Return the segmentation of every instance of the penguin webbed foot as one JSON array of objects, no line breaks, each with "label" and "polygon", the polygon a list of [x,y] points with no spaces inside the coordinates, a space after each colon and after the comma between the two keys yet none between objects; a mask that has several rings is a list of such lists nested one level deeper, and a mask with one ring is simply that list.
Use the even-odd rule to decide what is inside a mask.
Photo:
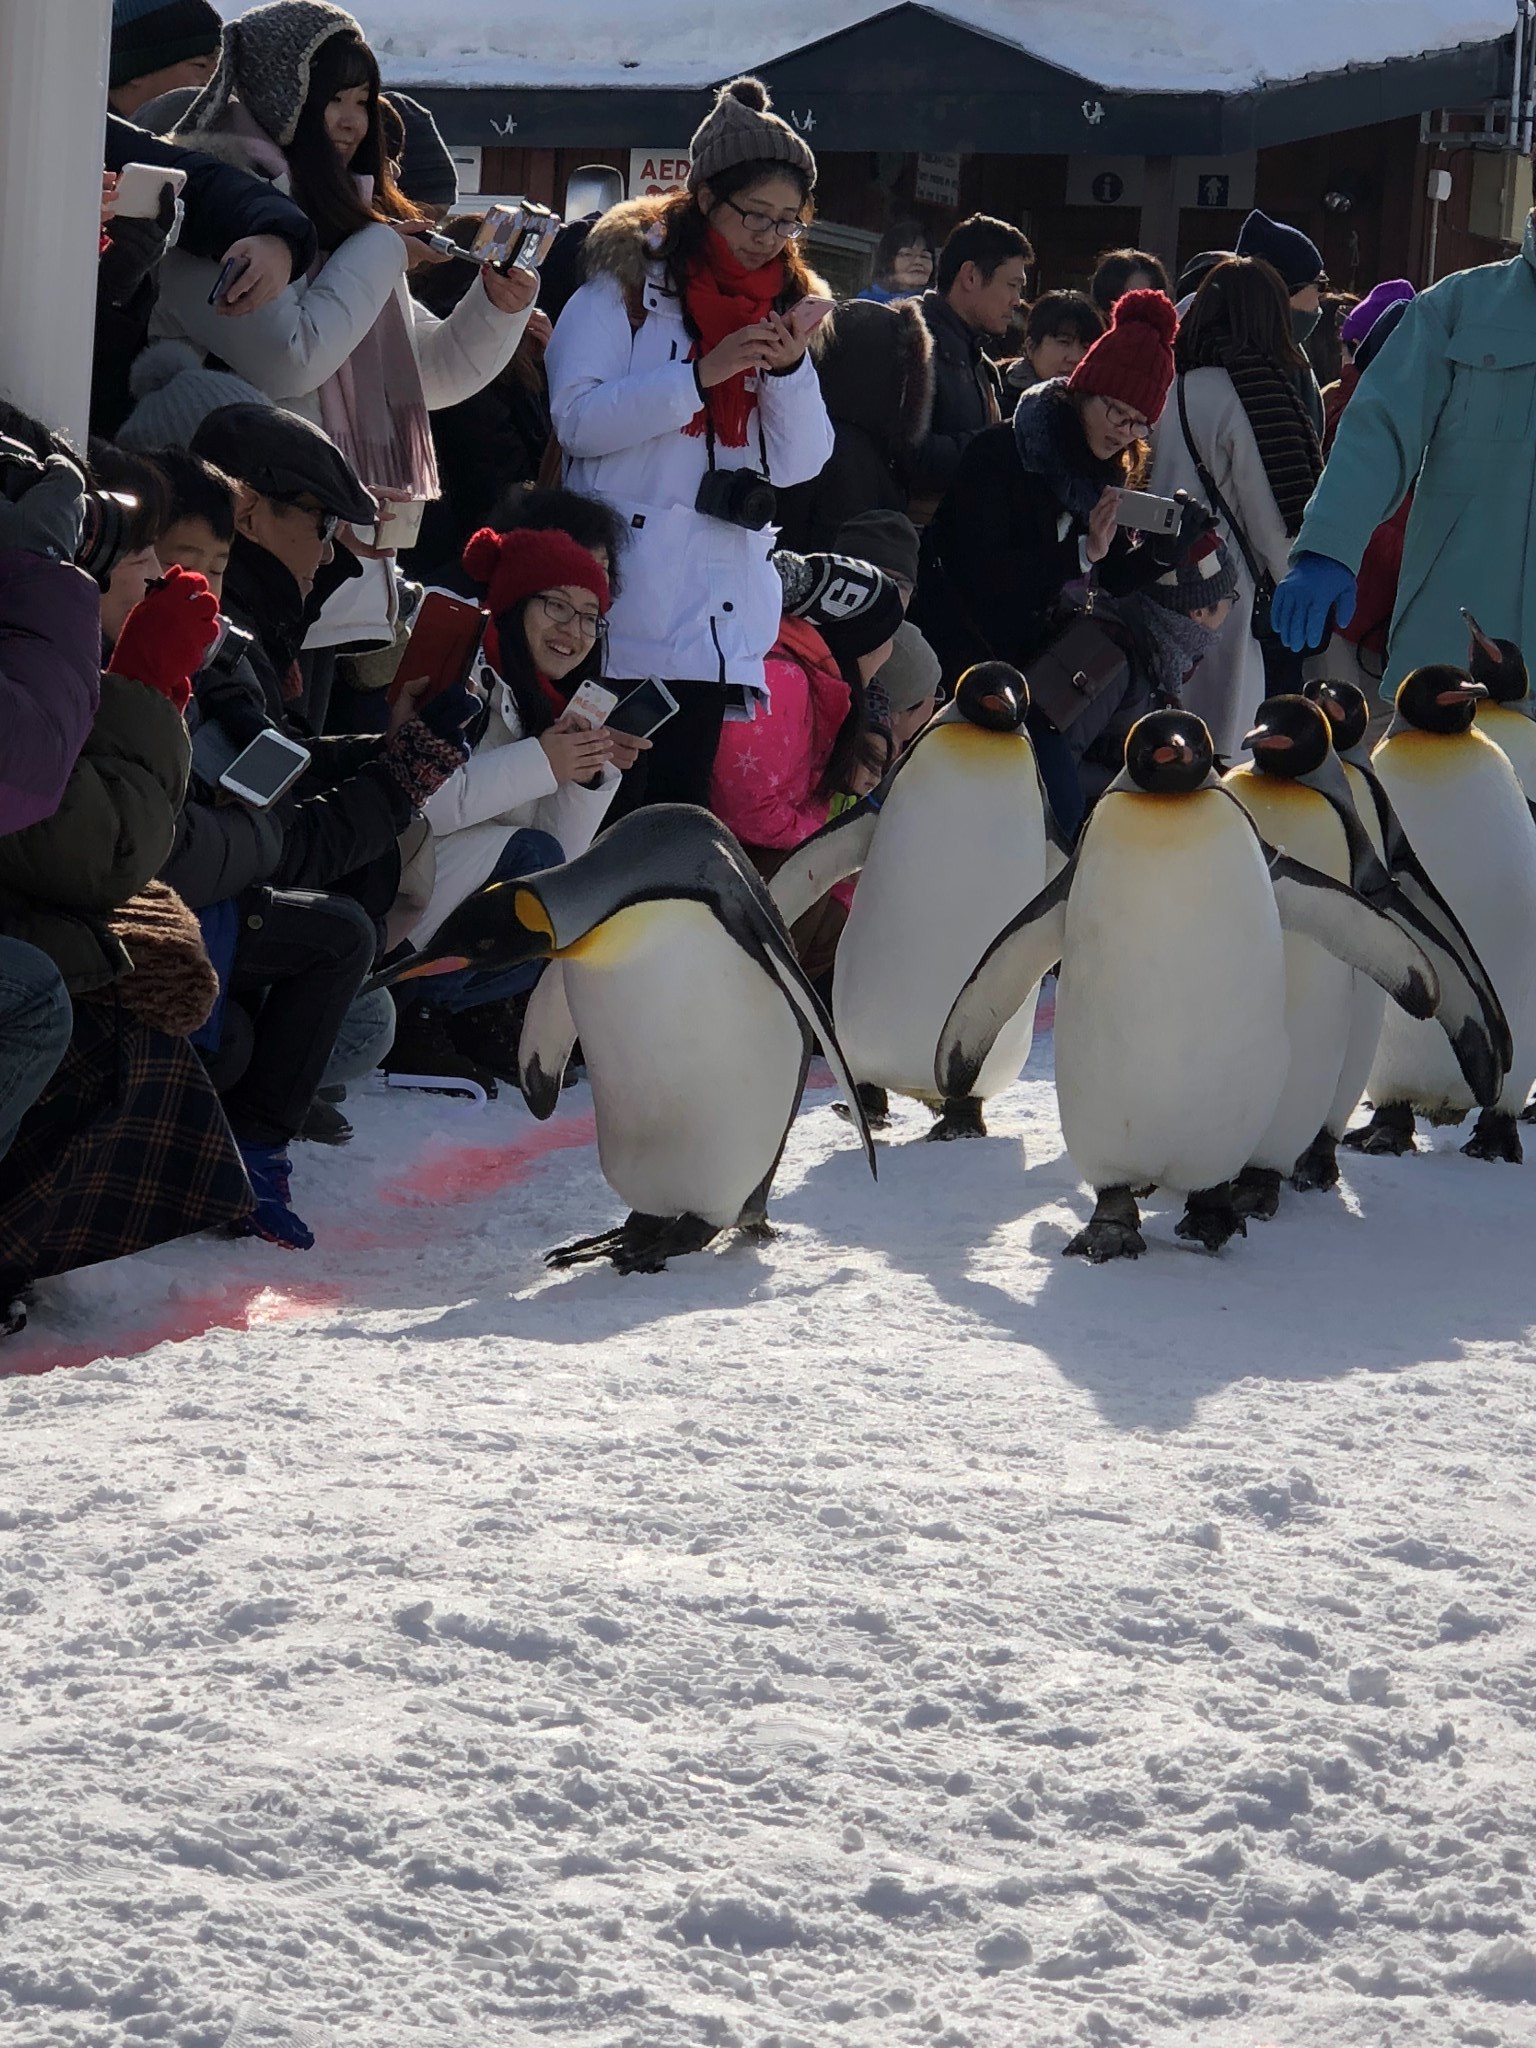
[{"label": "penguin webbed foot", "polygon": [[1234,1235],[1246,1236],[1246,1223],[1234,1200],[1231,1183],[1224,1183],[1212,1188],[1193,1192],[1188,1195],[1185,1212],[1174,1228],[1177,1236],[1196,1243],[1209,1253],[1219,1252]]},{"label": "penguin webbed foot", "polygon": [[973,1096],[945,1098],[939,1119],[924,1136],[928,1142],[947,1142],[953,1140],[987,1136],[981,1098]]},{"label": "penguin webbed foot", "polygon": [[1146,1252],[1146,1244],[1141,1232],[1136,1193],[1124,1186],[1098,1191],[1094,1214],[1085,1228],[1072,1238],[1063,1249],[1064,1257],[1083,1257],[1096,1265],[1124,1258],[1137,1259]]},{"label": "penguin webbed foot", "polygon": [[1493,1162],[1523,1164],[1523,1149],[1516,1117],[1508,1112],[1490,1108],[1481,1111],[1469,1140],[1460,1148],[1464,1156],[1474,1159]]},{"label": "penguin webbed foot", "polygon": [[[889,1096],[885,1088],[872,1083],[860,1082],[856,1084],[856,1093],[865,1114],[866,1123],[871,1132],[889,1130],[891,1123]],[[850,1123],[854,1122],[853,1111],[848,1104],[840,1100],[833,1104],[834,1113]]]},{"label": "penguin webbed foot", "polygon": [[766,1214],[743,1215],[736,1226],[738,1234],[742,1239],[754,1244],[766,1244],[776,1242],[779,1235],[777,1228],[770,1222]]},{"label": "penguin webbed foot", "polygon": [[1336,1186],[1340,1177],[1337,1155],[1337,1141],[1325,1126],[1297,1161],[1290,1177],[1292,1188],[1300,1192],[1327,1190]]},{"label": "penguin webbed foot", "polygon": [[1416,1151],[1414,1111],[1408,1104],[1387,1104],[1374,1107],[1371,1122],[1360,1128],[1346,1133],[1341,1142],[1343,1148],[1370,1156],[1401,1156]]},{"label": "penguin webbed foot", "polygon": [[581,1264],[611,1262],[619,1274],[654,1273],[664,1270],[670,1258],[704,1249],[719,1233],[717,1226],[689,1213],[676,1217],[657,1217],[634,1212],[615,1229],[554,1249],[545,1255],[545,1263],[553,1270],[565,1270]]},{"label": "penguin webbed foot", "polygon": [[1283,1177],[1278,1170],[1249,1166],[1244,1168],[1235,1181],[1230,1183],[1232,1203],[1238,1215],[1244,1219],[1271,1220],[1278,1211]]}]

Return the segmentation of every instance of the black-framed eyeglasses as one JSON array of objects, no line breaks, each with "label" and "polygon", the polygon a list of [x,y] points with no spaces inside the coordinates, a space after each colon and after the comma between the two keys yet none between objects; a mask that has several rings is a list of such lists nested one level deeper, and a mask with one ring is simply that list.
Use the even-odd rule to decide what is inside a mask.
[{"label": "black-framed eyeglasses", "polygon": [[574,627],[586,638],[595,640],[603,638],[607,631],[607,621],[601,614],[582,612],[565,600],[548,593],[538,593],[538,599],[549,622],[558,627]]},{"label": "black-framed eyeglasses", "polygon": [[1106,420],[1112,431],[1128,434],[1137,439],[1144,439],[1150,436],[1152,429],[1146,420],[1122,407],[1110,399],[1102,398]]},{"label": "black-framed eyeglasses", "polygon": [[778,218],[764,213],[744,209],[733,200],[726,199],[721,202],[737,213],[749,233],[765,235],[771,234],[784,241],[795,241],[800,239],[806,231],[806,224],[798,216],[787,219]]}]

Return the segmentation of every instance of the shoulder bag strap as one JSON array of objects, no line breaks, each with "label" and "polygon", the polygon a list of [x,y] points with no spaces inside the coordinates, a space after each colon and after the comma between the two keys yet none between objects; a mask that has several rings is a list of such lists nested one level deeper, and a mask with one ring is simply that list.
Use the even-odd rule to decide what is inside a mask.
[{"label": "shoulder bag strap", "polygon": [[1239,548],[1255,589],[1261,588],[1264,578],[1243,529],[1219,490],[1195,443],[1189,420],[1185,392],[1185,376],[1181,373],[1177,379],[1177,398],[1181,430],[1209,508],[1225,520]]}]

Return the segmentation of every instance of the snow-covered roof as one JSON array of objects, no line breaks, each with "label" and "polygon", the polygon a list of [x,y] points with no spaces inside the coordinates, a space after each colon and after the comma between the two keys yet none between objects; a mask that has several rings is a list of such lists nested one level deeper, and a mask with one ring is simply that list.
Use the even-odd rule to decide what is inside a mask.
[{"label": "snow-covered roof", "polygon": [[[1513,29],[1514,0],[941,0],[931,11],[1113,90],[1246,92],[1258,86],[1491,41]],[[694,88],[761,65],[887,11],[891,0],[785,0],[757,9],[704,0],[562,0],[555,7],[526,0],[351,0],[390,82],[443,87],[581,87]]]}]

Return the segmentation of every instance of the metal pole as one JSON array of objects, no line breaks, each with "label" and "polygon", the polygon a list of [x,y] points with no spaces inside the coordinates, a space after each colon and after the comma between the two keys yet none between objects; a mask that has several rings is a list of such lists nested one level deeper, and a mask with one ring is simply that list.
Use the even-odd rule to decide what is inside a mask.
[{"label": "metal pole", "polygon": [[112,0],[0,0],[0,394],[84,446],[87,434],[100,225],[100,196]]},{"label": "metal pole", "polygon": [[1524,113],[1524,78],[1526,15],[1527,0],[1516,0],[1516,18],[1514,36],[1510,107],[1509,140],[1512,147],[1519,149]]}]

